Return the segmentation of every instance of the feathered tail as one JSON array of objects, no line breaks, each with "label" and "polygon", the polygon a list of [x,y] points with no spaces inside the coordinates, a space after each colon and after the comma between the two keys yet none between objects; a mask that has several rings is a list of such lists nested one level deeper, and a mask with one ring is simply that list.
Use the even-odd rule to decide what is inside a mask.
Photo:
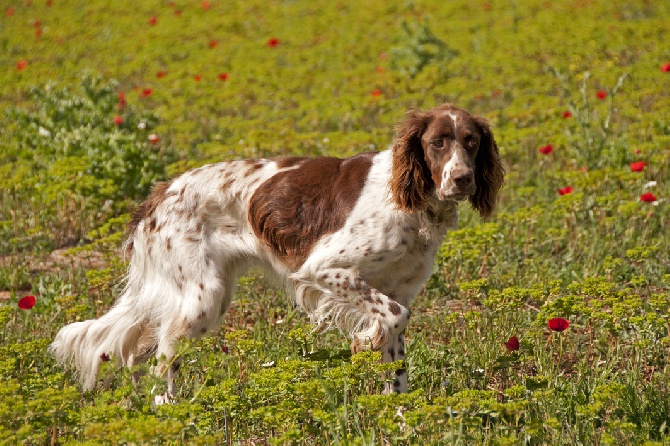
[{"label": "feathered tail", "polygon": [[95,386],[97,373],[101,362],[110,358],[115,359],[123,365],[132,365],[132,362],[148,333],[143,333],[146,329],[146,320],[139,312],[127,289],[109,312],[98,319],[72,323],[62,328],[50,346],[50,351],[61,364],[74,364],[84,390],[90,390]]}]

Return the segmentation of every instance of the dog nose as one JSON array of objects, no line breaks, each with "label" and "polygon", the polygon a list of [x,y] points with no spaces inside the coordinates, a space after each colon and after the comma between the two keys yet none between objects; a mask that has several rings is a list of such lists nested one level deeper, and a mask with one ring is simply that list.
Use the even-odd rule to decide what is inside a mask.
[{"label": "dog nose", "polygon": [[473,183],[474,179],[474,173],[470,170],[461,170],[463,171],[454,172],[454,176],[453,180],[456,186],[460,188],[464,188],[468,187]]}]

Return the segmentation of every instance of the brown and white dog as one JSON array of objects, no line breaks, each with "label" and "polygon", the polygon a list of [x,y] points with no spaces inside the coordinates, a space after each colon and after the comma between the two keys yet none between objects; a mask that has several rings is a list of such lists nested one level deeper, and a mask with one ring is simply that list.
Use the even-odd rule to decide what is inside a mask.
[{"label": "brown and white dog", "polygon": [[[125,290],[111,310],[99,319],[73,323],[61,329],[50,348],[61,363],[74,362],[84,389],[93,388],[101,359],[111,357],[130,367],[153,354],[160,358],[156,373],[167,375],[169,400],[174,393],[175,364],[175,344],[181,337],[197,338],[220,326],[233,296],[237,280],[250,266],[261,266],[274,273],[316,325],[336,327],[351,334],[353,351],[380,349],[384,363],[404,359],[404,332],[410,317],[408,306],[431,274],[435,255],[447,230],[457,228],[457,203],[466,200],[484,217],[491,215],[505,174],[496,143],[487,122],[447,103],[428,111],[408,111],[391,149],[344,158],[281,158],[222,162],[194,169],[168,182],[156,185],[150,197],[137,210],[129,226],[127,247],[131,255]],[[385,391],[406,392],[407,372],[401,367]]]}]

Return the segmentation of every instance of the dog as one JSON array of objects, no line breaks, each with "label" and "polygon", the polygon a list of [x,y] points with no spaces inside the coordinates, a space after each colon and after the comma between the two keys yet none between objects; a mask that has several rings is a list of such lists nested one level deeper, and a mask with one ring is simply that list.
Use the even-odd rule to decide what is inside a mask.
[{"label": "dog", "polygon": [[[159,360],[154,372],[167,378],[168,390],[162,401],[170,401],[175,393],[175,345],[180,338],[198,338],[220,325],[233,297],[237,279],[254,265],[273,273],[318,327],[335,327],[350,334],[352,351],[381,350],[383,363],[405,359],[404,333],[410,318],[409,305],[431,275],[435,255],[448,229],[458,228],[457,204],[466,200],[486,219],[493,211],[504,180],[504,168],[496,142],[487,121],[447,103],[429,110],[410,110],[399,124],[393,145],[387,150],[344,158],[279,157],[268,159],[227,161],[198,167],[168,182],[156,184],[147,200],[138,207],[129,224],[126,248],[131,258],[123,292],[110,311],[98,319],[72,323],[62,328],[49,348],[61,363],[74,363],[84,390],[94,388],[100,362],[111,357],[130,367],[155,355]],[[401,367],[384,387],[386,392],[407,392],[407,372]]]}]

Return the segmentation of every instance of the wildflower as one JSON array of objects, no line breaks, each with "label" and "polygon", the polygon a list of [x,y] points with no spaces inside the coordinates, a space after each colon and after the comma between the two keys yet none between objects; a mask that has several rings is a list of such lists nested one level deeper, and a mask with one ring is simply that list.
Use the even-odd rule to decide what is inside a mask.
[{"label": "wildflower", "polygon": [[209,48],[213,49],[214,48],[218,45],[218,41],[216,40],[211,40],[208,44]]},{"label": "wildflower", "polygon": [[38,135],[42,136],[43,137],[51,137],[51,132],[45,128],[41,126],[39,126],[38,131]]},{"label": "wildflower", "polygon": [[372,91],[371,94],[372,97],[378,97],[382,95],[382,91],[378,89],[376,89]]},{"label": "wildflower", "polygon": [[14,8],[10,7],[6,9],[6,16],[9,17],[13,16],[15,11]]},{"label": "wildflower", "polygon": [[148,24],[152,26],[155,26],[157,23],[157,17],[155,16],[153,16],[148,19]]},{"label": "wildflower", "polygon": [[160,139],[159,138],[156,134],[150,134],[148,137],[148,139],[151,143],[156,144],[158,143]]},{"label": "wildflower", "polygon": [[211,7],[211,3],[207,0],[203,0],[201,3],[201,8],[204,10],[209,10]]},{"label": "wildflower", "polygon": [[649,192],[645,192],[640,196],[640,200],[644,202],[654,202],[658,199],[657,198],[653,193]]},{"label": "wildflower", "polygon": [[670,63],[664,63],[661,67],[661,71],[664,72],[670,72]]},{"label": "wildflower", "polygon": [[545,155],[549,154],[553,151],[553,147],[550,143],[546,145],[539,148],[539,152]]},{"label": "wildflower", "polygon": [[573,116],[571,112],[567,110],[563,112],[563,118],[567,119],[572,117]]},{"label": "wildflower", "polygon": [[657,183],[656,181],[650,181],[644,185],[643,188],[647,189],[648,188],[654,187],[658,184]]},{"label": "wildflower", "polygon": [[640,172],[644,170],[646,164],[645,161],[638,161],[630,163],[630,167],[631,171],[636,172]]},{"label": "wildflower", "polygon": [[21,71],[22,70],[26,68],[28,64],[26,60],[20,60],[17,64],[17,70]]},{"label": "wildflower", "polygon": [[119,92],[117,96],[118,100],[118,108],[122,108],[126,106],[127,104],[126,98],[124,93],[123,92]]},{"label": "wildflower", "polygon": [[229,354],[229,347],[225,345],[222,345],[221,347],[221,351],[225,354]]},{"label": "wildflower", "polygon": [[569,194],[573,192],[573,188],[570,186],[566,186],[568,187],[565,187],[558,189],[558,192],[561,196]]},{"label": "wildflower", "polygon": [[228,80],[229,76],[229,74],[227,73],[221,73],[219,74],[218,75],[218,79],[222,81],[224,81]]},{"label": "wildflower", "polygon": [[200,82],[202,79],[202,75],[198,74],[194,75],[193,77],[196,82]]},{"label": "wildflower", "polygon": [[375,69],[375,70],[378,74],[382,74],[384,72],[384,68],[380,66],[377,66]]},{"label": "wildflower", "polygon": [[267,42],[267,46],[270,47],[276,47],[278,46],[280,42],[278,38],[270,38]]},{"label": "wildflower", "polygon": [[18,302],[18,306],[19,308],[24,310],[28,310],[33,308],[36,302],[36,300],[35,296],[29,295],[31,296],[26,296],[19,300]]},{"label": "wildflower", "polygon": [[41,28],[36,28],[35,31],[35,38],[37,39],[41,38],[43,32]]},{"label": "wildflower", "polygon": [[548,321],[548,327],[553,331],[561,332],[565,330],[569,327],[570,322],[568,320],[561,318],[553,318]]},{"label": "wildflower", "polygon": [[104,353],[103,352],[100,356],[100,358],[102,362],[106,362],[110,361],[110,356],[108,354]]},{"label": "wildflower", "polygon": [[35,28],[39,28],[41,26],[41,22],[38,20],[36,20],[34,21],[32,26]]},{"label": "wildflower", "polygon": [[156,73],[156,77],[160,79],[161,78],[163,78],[168,74],[164,71],[159,71]]},{"label": "wildflower", "polygon": [[598,99],[603,100],[607,97],[607,92],[603,90],[598,90],[600,91],[597,91],[596,95]]},{"label": "wildflower", "polygon": [[151,88],[144,88],[141,93],[141,97],[146,97],[150,96],[153,92]]},{"label": "wildflower", "polygon": [[519,341],[517,337],[518,336],[513,336],[508,339],[508,341],[504,343],[505,346],[508,351],[511,352],[518,350],[520,345]]},{"label": "wildflower", "polygon": [[138,125],[138,129],[144,130],[146,128],[147,124],[144,122],[140,122]]},{"label": "wildflower", "polygon": [[118,126],[122,124],[124,122],[122,117],[118,115],[114,117],[114,124]]},{"label": "wildflower", "polygon": [[173,16],[180,17],[182,13],[182,11],[180,10],[175,10],[173,14],[175,15]]}]

